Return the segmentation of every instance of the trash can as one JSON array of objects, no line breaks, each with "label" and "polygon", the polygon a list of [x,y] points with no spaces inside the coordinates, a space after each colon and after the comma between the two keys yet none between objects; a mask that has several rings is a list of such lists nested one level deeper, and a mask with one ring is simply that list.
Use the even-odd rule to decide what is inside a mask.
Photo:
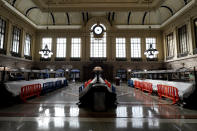
[{"label": "trash can", "polygon": [[120,77],[115,77],[115,82],[117,86],[120,86]]}]

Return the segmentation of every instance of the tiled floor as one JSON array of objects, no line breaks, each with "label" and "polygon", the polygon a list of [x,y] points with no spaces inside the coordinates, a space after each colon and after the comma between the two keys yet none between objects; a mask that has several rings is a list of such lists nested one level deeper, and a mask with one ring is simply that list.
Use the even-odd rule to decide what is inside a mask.
[{"label": "tiled floor", "polygon": [[117,92],[118,104],[117,108],[113,109],[109,109],[105,112],[94,112],[90,109],[78,108],[77,101],[78,103],[78,88],[82,83],[70,83],[68,87],[57,90],[40,97],[28,100],[28,103],[20,104],[16,104],[8,107],[0,108],[0,131],[34,131],[38,130],[63,131],[71,130],[90,131],[94,131],[127,130],[146,130],[183,131],[197,131],[197,110],[184,109],[179,106],[175,105],[171,105],[171,101],[162,100],[155,96],[151,96],[138,90],[133,89],[125,84],[117,87]]}]

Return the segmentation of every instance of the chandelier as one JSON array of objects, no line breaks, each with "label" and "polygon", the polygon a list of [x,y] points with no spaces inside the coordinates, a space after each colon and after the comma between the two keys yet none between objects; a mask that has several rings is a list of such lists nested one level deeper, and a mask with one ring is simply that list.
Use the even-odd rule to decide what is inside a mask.
[{"label": "chandelier", "polygon": [[[47,44],[47,42],[45,46],[43,50],[42,48],[39,52],[40,55],[41,53],[41,57],[45,59],[52,57],[50,56],[53,55],[52,51],[49,49]],[[49,9],[49,5],[48,6],[48,10],[47,23],[47,29],[46,27],[47,31],[48,33],[48,21],[50,12]],[[49,1],[47,2],[49,3]]]},{"label": "chandelier", "polygon": [[[153,59],[155,56],[156,55],[159,53],[157,49],[153,48],[153,46],[151,42],[150,45],[148,49],[146,51],[145,49],[144,56],[145,54],[147,58]],[[149,1],[150,0],[148,0],[148,4],[149,14],[149,26],[150,24],[149,28],[149,32],[150,34],[149,35],[151,36],[151,30],[150,19],[150,17],[151,19],[150,14]]]},{"label": "chandelier", "polygon": [[152,44],[150,44],[150,46],[144,53],[145,56],[146,54],[147,58],[153,59],[155,55],[157,55],[159,53],[156,48],[155,50],[152,46]]},{"label": "chandelier", "polygon": [[48,49],[48,45],[46,44],[44,49],[41,49],[39,52],[40,55],[41,53],[41,57],[45,59],[52,57],[50,56],[54,54]]}]

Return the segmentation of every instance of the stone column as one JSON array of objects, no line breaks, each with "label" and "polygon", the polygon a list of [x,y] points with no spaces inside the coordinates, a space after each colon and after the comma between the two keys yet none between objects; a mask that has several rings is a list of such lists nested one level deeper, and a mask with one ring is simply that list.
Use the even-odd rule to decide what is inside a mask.
[{"label": "stone column", "polygon": [[[195,42],[192,38],[192,33],[193,35],[192,31],[193,32],[192,28],[193,29],[192,23],[193,25],[193,21],[191,18],[187,21],[189,21],[188,24],[189,22],[187,30],[188,34],[188,36],[186,37],[188,37],[187,41],[188,45],[187,43],[188,47],[188,50],[190,55],[193,55],[193,50],[195,46],[194,47]],[[194,44],[193,45],[193,43],[194,43]]]},{"label": "stone column", "polygon": [[86,41],[85,46],[85,51],[84,49],[85,53],[85,61],[89,61],[90,55],[90,43],[91,45],[90,40],[90,35],[86,35],[86,39],[85,37]]},{"label": "stone column", "polygon": [[21,34],[20,38],[20,42],[19,46],[20,44],[19,49],[19,53],[20,53],[22,58],[24,58],[24,52],[25,40],[25,36],[26,34],[23,28],[22,27],[21,32],[20,36]]},{"label": "stone column", "polygon": [[66,60],[69,61],[70,61],[71,53],[71,37],[67,37],[66,50]]},{"label": "stone column", "polygon": [[84,36],[82,37],[81,38],[81,61],[85,61],[86,59],[84,58],[86,58],[85,54],[86,56],[86,37]]},{"label": "stone column", "polygon": [[112,52],[111,53],[111,57],[112,61],[116,61],[116,40],[114,39],[116,39],[113,35],[111,38],[111,48]]},{"label": "stone column", "polygon": [[55,36],[53,37],[52,38],[52,49],[53,55],[51,57],[51,61],[55,61],[56,56],[57,42],[57,37]]},{"label": "stone column", "polygon": [[173,38],[174,36],[174,58],[176,59],[179,51],[178,46],[178,42],[179,44],[178,39],[178,31],[177,26],[174,30],[173,34],[174,34]]},{"label": "stone column", "polygon": [[5,50],[6,48],[6,55],[11,56],[10,51],[12,47],[12,34],[13,28],[11,23],[12,22],[8,20],[7,23],[6,35],[5,40],[6,44],[4,45],[6,45]]},{"label": "stone column", "polygon": [[131,52],[130,39],[128,36],[126,39],[126,55],[127,61],[131,61]]},{"label": "stone column", "polygon": [[35,36],[36,39],[34,44],[34,48],[32,48],[32,56],[34,56],[34,60],[38,62],[39,60],[40,62],[41,55],[39,54],[39,50],[42,49],[42,38],[44,37],[39,35],[41,34],[36,34],[36,38]]},{"label": "stone column", "polygon": [[[159,54],[157,56],[158,60],[164,60],[164,58],[166,55],[164,53],[164,49],[166,49],[165,44],[163,44],[164,42],[164,40],[162,40],[162,33],[159,32],[158,34],[155,34],[156,38],[155,36],[156,40],[156,48],[159,52]],[[165,37],[164,38],[165,40]]]},{"label": "stone column", "polygon": [[145,57],[144,53],[146,49],[146,46],[145,37],[141,37],[141,56],[143,61],[147,60],[146,59],[146,55]]},{"label": "stone column", "polygon": [[[36,45],[35,41],[36,43],[36,39],[35,35],[32,35],[31,33],[31,43],[30,56],[32,56],[32,60],[34,61],[35,59],[35,55],[33,54],[37,53],[39,54],[39,53],[35,51],[35,43]],[[36,54],[36,55],[37,55],[38,54]]]},{"label": "stone column", "polygon": [[[163,44],[164,50],[163,48],[164,54],[163,52],[164,56],[164,60],[166,61],[167,57],[167,51],[168,53],[167,48],[167,43],[166,38],[167,34],[165,33],[164,32],[162,38],[163,36]],[[161,42],[161,44],[162,44],[162,43]]]},{"label": "stone column", "polygon": [[111,51],[112,44],[110,34],[109,36],[107,31],[106,42],[106,53],[107,61],[110,61],[111,60],[112,50]]}]

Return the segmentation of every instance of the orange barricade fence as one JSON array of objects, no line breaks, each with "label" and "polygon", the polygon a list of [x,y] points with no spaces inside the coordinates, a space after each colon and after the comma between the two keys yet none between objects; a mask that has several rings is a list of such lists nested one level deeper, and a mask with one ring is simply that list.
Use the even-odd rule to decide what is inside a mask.
[{"label": "orange barricade fence", "polygon": [[142,91],[146,91],[151,94],[152,94],[153,90],[152,85],[152,83],[148,82],[142,82],[143,84],[142,83],[143,87],[142,85]]},{"label": "orange barricade fence", "polygon": [[111,83],[106,80],[105,81],[106,85],[110,88],[111,88]]},{"label": "orange barricade fence", "polygon": [[139,81],[134,81],[134,87],[140,89],[142,89],[143,85],[143,83]]},{"label": "orange barricade fence", "polygon": [[140,89],[142,90],[144,86],[144,82],[140,81],[142,82],[139,82]]},{"label": "orange barricade fence", "polygon": [[20,98],[24,101],[26,101],[27,98],[34,96],[39,96],[41,92],[42,88],[41,90],[41,84],[31,84],[33,85],[28,85],[21,87],[21,91]]},{"label": "orange barricade fence", "polygon": [[160,98],[165,97],[173,100],[173,104],[177,103],[179,100],[178,89],[175,87],[166,85],[158,84],[157,87],[158,90],[157,91]]}]

